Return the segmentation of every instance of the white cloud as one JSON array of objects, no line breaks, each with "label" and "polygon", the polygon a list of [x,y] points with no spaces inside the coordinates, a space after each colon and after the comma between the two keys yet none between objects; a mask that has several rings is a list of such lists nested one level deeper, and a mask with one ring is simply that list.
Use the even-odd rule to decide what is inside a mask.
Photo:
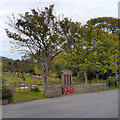
[{"label": "white cloud", "polygon": [[[88,1],[93,2],[107,2],[120,1],[118,0],[34,0],[34,2],[90,2]],[[16,0],[1,0],[1,2],[16,2]],[[17,2],[33,2],[33,0],[26,0],[28,1],[22,0],[17,0]]]},{"label": "white cloud", "polygon": [[1,0],[0,3],[0,41],[2,41],[3,55],[10,55],[4,53],[10,53],[11,57],[17,56],[15,52],[12,56],[8,49],[10,46],[9,41],[10,41],[8,37],[7,37],[4,29],[8,27],[5,23],[6,20],[7,22],[7,16],[11,16],[12,13],[15,13],[16,17],[19,13],[23,13],[22,14],[27,11],[30,11],[30,8],[35,8],[39,7],[40,9],[50,5],[51,4],[55,4],[55,6],[54,10],[58,16],[58,14],[64,14],[65,17],[68,17],[74,20],[74,21],[78,21],[84,23],[88,20],[92,18],[108,16],[111,17],[117,17],[118,15],[118,1],[120,0],[33,0],[35,1],[31,0]]}]

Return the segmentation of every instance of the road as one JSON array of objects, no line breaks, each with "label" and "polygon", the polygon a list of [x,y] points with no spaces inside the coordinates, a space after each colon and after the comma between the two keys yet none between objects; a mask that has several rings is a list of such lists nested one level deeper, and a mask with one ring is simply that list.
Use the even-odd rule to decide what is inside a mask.
[{"label": "road", "polygon": [[64,96],[60,97],[54,98],[45,99],[21,103],[5,105],[2,108],[2,112],[3,118],[118,118],[118,90],[110,90],[112,91],[107,91],[92,93],[81,94]]}]

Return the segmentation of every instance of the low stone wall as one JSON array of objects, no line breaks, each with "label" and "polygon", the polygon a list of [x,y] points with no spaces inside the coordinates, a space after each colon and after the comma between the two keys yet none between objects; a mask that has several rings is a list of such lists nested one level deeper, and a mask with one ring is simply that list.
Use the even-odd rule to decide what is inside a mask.
[{"label": "low stone wall", "polygon": [[[68,87],[73,87],[74,89],[74,93],[76,94],[87,93],[99,91],[102,89],[108,88],[106,84],[92,84],[90,85],[78,85],[70,86]],[[48,86],[46,91],[46,95],[50,97],[56,97],[64,95],[62,93],[62,87],[65,88],[63,87],[67,87],[65,86]]]},{"label": "low stone wall", "polygon": [[62,96],[62,86],[47,86],[46,95],[50,97],[55,97]]},{"label": "low stone wall", "polygon": [[7,105],[8,103],[8,99],[4,99],[6,100],[2,100],[2,105]]},{"label": "low stone wall", "polygon": [[92,84],[90,85],[74,85],[74,93],[80,93],[78,94],[83,93],[87,93],[99,91],[102,89],[108,88],[106,84]]}]

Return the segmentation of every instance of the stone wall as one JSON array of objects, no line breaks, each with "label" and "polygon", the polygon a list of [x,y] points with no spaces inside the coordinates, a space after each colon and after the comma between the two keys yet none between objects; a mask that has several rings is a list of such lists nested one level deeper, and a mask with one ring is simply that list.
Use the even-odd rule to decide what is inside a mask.
[{"label": "stone wall", "polygon": [[74,88],[74,93],[86,93],[100,91],[102,89],[108,88],[106,84],[92,84],[90,85],[75,85]]},{"label": "stone wall", "polygon": [[46,95],[50,97],[55,97],[62,96],[62,86],[47,86]]},{"label": "stone wall", "polygon": [[[87,93],[99,91],[102,89],[108,88],[106,84],[93,84],[89,85],[80,85],[68,86],[70,87],[74,87],[74,93],[76,94]],[[56,97],[64,95],[62,93],[62,87],[64,88],[65,86],[48,86],[46,91],[46,95],[50,97]]]}]

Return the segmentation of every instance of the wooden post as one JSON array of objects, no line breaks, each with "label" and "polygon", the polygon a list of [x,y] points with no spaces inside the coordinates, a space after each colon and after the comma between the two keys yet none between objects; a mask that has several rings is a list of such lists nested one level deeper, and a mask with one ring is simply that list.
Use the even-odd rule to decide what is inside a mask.
[{"label": "wooden post", "polygon": [[28,89],[29,92],[29,82],[27,85]]},{"label": "wooden post", "polygon": [[19,93],[20,91],[20,82],[19,84]]},{"label": "wooden post", "polygon": [[24,92],[25,90],[25,82],[24,84]]},{"label": "wooden post", "polygon": [[32,88],[32,87],[31,83],[30,86],[30,92]]},{"label": "wooden post", "polygon": [[29,84],[29,91],[31,91],[31,84]]},{"label": "wooden post", "polygon": [[28,82],[28,91],[30,91],[30,84]]},{"label": "wooden post", "polygon": [[14,82],[14,92],[16,92],[16,82]]}]

